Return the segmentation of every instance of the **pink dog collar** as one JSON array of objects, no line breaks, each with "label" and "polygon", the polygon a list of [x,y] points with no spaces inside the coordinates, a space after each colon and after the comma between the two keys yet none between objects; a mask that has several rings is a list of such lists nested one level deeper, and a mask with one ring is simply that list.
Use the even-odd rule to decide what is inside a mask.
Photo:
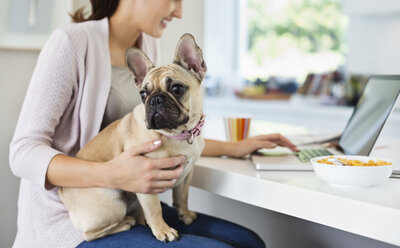
[{"label": "pink dog collar", "polygon": [[167,137],[178,140],[188,140],[186,141],[190,144],[192,144],[195,137],[199,136],[201,132],[204,125],[204,123],[205,115],[202,115],[202,116],[198,123],[193,129],[185,131],[182,131],[182,133],[175,135],[171,136],[167,136]]}]

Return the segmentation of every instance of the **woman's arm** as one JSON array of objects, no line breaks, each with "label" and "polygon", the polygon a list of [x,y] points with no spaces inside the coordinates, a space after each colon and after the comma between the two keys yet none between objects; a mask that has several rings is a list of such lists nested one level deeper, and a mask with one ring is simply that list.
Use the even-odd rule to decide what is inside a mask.
[{"label": "woman's arm", "polygon": [[58,186],[71,187],[105,187],[107,179],[107,172],[106,168],[103,163],[88,161],[80,159],[59,154],[59,155],[54,156],[52,160],[50,161],[46,175],[46,187],[47,189],[51,188],[56,185]]},{"label": "woman's arm", "polygon": [[14,175],[28,180],[33,184],[44,189],[46,172],[49,164],[53,157],[63,153],[53,147],[56,127],[60,124],[60,120],[70,104],[74,94],[78,85],[77,79],[78,69],[76,61],[77,57],[77,49],[67,33],[63,30],[57,30],[52,35],[43,48],[40,54],[27,91],[21,110],[13,138],[10,144],[10,167]]},{"label": "woman's arm", "polygon": [[[160,159],[152,159],[139,155],[159,149],[161,142],[157,142],[150,142],[140,145],[132,147],[115,158],[107,162],[93,162],[63,155],[56,155],[51,161],[48,168],[46,178],[46,185],[50,187],[54,185],[68,187],[99,187],[116,188],[138,193],[160,193],[173,186],[177,178],[183,170],[181,163],[184,161],[184,156],[180,156]],[[171,169],[179,164],[177,168]],[[164,170],[167,168],[171,170]]]},{"label": "woman's arm", "polygon": [[243,157],[259,149],[264,148],[274,148],[277,146],[282,146],[287,147],[293,151],[297,152],[298,150],[296,146],[287,138],[279,134],[270,134],[266,135],[260,135],[237,142],[226,142],[208,139],[205,139],[205,146],[201,156],[222,156],[224,155],[232,157]]},{"label": "woman's arm", "polygon": [[233,150],[235,146],[234,142],[226,142],[215,140],[209,139],[205,139],[205,145],[203,151],[201,155],[204,156],[214,157],[217,156],[223,156],[225,155],[234,157],[236,157],[232,155],[235,153],[231,150]]}]

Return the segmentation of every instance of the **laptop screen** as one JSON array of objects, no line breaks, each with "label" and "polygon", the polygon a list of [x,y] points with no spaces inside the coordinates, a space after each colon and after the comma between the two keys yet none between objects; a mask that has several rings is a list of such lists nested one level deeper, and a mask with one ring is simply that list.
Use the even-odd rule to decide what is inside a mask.
[{"label": "laptop screen", "polygon": [[356,105],[352,115],[339,141],[339,145],[345,154],[352,155],[369,155],[377,139],[379,134],[391,112],[398,96],[400,91],[400,76],[393,76],[372,76],[366,85],[361,96]]}]

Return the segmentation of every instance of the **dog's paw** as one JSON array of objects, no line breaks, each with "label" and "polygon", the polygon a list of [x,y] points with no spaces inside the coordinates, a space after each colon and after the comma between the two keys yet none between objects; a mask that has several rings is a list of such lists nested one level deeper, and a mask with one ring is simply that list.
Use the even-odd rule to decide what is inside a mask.
[{"label": "dog's paw", "polygon": [[133,217],[129,216],[125,216],[124,221],[123,219],[123,223],[128,224],[131,226],[134,226],[136,223],[136,219]]},{"label": "dog's paw", "polygon": [[159,241],[166,242],[174,241],[179,239],[179,235],[177,231],[174,229],[165,224],[162,228],[158,228],[153,230],[152,231],[154,235]]},{"label": "dog's paw", "polygon": [[197,218],[197,214],[195,212],[188,210],[184,211],[179,211],[179,220],[180,220],[186,224],[184,225],[189,225]]}]

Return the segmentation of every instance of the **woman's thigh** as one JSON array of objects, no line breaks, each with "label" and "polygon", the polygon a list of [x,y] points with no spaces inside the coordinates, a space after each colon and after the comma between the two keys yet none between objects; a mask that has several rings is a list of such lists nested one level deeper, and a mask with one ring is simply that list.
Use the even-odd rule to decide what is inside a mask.
[{"label": "woman's thigh", "polygon": [[178,219],[178,214],[176,209],[165,204],[162,204],[163,216],[167,224],[176,229],[180,233],[188,234],[216,239],[237,248],[245,247],[248,248],[264,248],[265,245],[261,238],[254,232],[244,227],[225,220],[213,217],[203,214],[197,213],[197,219],[190,225],[186,225]]},{"label": "woman's thigh", "polygon": [[239,248],[243,247],[250,248],[264,248],[265,245],[258,235],[252,231],[239,225],[217,218],[202,214],[197,213],[198,217],[191,225],[186,225],[178,219],[178,214],[175,208],[162,204],[163,217],[168,225],[176,229],[179,233],[180,237],[178,241],[163,243],[157,240],[153,235],[149,227],[138,225],[134,226],[131,230],[119,233],[94,241],[81,243],[78,248],[97,248],[110,247],[133,248],[151,247],[158,248],[173,248],[177,247],[182,248],[188,247],[193,248],[212,248],[216,247],[221,248],[230,248],[234,247]]},{"label": "woman's thigh", "polygon": [[118,233],[114,234],[110,236],[89,242],[84,242],[79,245],[78,248],[147,248],[231,248],[233,247],[220,241],[204,237],[194,235],[186,234],[180,234],[180,237],[178,241],[176,241],[165,243],[158,241],[153,235],[150,228],[146,227],[142,225],[135,225],[131,230]]}]

